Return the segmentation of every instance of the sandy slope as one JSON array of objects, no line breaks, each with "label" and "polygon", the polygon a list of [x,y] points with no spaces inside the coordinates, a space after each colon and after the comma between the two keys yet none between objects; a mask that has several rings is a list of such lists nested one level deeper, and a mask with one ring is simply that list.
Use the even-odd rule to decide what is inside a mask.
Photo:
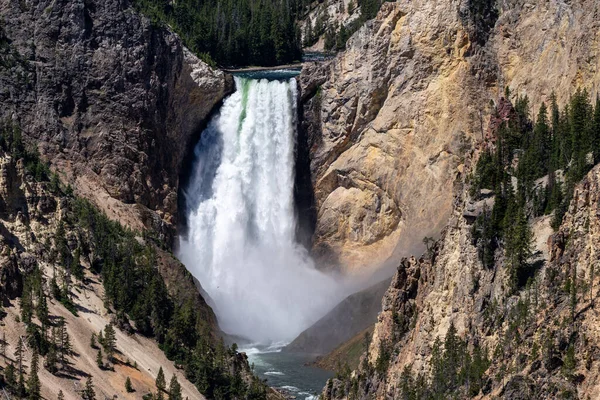
[{"label": "sandy slope", "polygon": [[[145,394],[156,390],[154,382],[160,366],[163,367],[168,385],[174,372],[182,386],[184,398],[195,399],[205,399],[194,386],[184,378],[182,371],[177,370],[158,347],[155,341],[136,335],[131,336],[117,330],[117,357],[119,361],[114,367],[114,371],[102,370],[96,365],[97,350],[90,348],[90,338],[93,332],[99,332],[111,320],[102,303],[103,289],[95,277],[87,275],[94,282],[87,285],[87,290],[77,286],[73,291],[74,299],[79,309],[78,318],[53,299],[49,305],[51,315],[64,317],[67,323],[67,330],[70,335],[74,354],[70,359],[73,373],[69,376],[54,376],[42,367],[39,374],[42,384],[42,396],[47,399],[56,399],[59,389],[63,391],[66,399],[81,399],[79,391],[84,385],[88,375],[92,375],[96,390],[97,399],[112,398],[139,399]],[[20,310],[17,302],[13,302],[13,306],[5,310],[9,313],[0,327],[0,337],[4,331],[8,340],[7,356],[14,360],[14,353],[19,335],[25,336],[25,324],[15,322]],[[128,394],[125,389],[125,380],[129,376],[136,391]],[[51,268],[46,268],[45,274],[48,279],[52,273]],[[26,359],[27,366],[29,365],[31,354],[28,349]],[[137,362],[137,370],[126,364],[128,359],[132,366]],[[7,362],[0,357],[0,365],[5,366]]]}]

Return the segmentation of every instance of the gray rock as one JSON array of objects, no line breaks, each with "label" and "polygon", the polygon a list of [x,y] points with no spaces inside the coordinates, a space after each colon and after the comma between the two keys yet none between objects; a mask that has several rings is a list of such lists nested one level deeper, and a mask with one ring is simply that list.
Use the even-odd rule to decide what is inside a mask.
[{"label": "gray rock", "polygon": [[[15,61],[13,67],[0,67],[0,118],[12,119],[22,127],[24,137],[29,144],[36,146],[57,172],[83,195],[93,200],[113,217],[135,228],[143,227],[136,208],[126,206],[136,203],[159,215],[162,227],[167,232],[173,232],[177,219],[177,190],[183,161],[195,138],[195,134],[215,105],[231,90],[232,82],[223,72],[212,70],[183,47],[179,38],[165,27],[157,27],[132,9],[130,2],[123,0],[88,1],[78,0],[36,0],[25,2],[0,0],[0,9],[4,22],[4,33],[10,42]],[[116,206],[106,208],[107,198],[112,198],[122,205],[117,213]]]}]

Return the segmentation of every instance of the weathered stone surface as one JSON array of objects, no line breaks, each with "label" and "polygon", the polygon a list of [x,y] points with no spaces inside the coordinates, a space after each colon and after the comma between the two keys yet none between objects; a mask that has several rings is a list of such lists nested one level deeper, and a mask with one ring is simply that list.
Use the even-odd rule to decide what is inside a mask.
[{"label": "weathered stone surface", "polygon": [[[440,239],[432,248],[429,257],[403,259],[382,301],[382,305],[367,356],[372,365],[376,365],[381,349],[386,346],[392,355],[384,377],[361,366],[352,376],[361,376],[357,398],[400,398],[401,373],[408,364],[414,373],[430,374],[432,347],[436,338],[444,338],[451,323],[467,343],[494,350],[487,376],[492,377],[502,369],[510,371],[501,382],[490,378],[482,389],[481,398],[554,398],[566,393],[579,398],[597,398],[600,394],[598,356],[600,352],[600,324],[596,310],[599,281],[596,267],[600,245],[600,166],[596,166],[575,189],[575,195],[557,233],[535,227],[541,223],[534,220],[535,246],[543,246],[547,241],[551,247],[550,252],[536,248],[543,256],[534,284],[511,295],[506,286],[509,276],[501,254],[497,254],[495,265],[489,269],[482,265],[472,241],[471,227],[463,217],[464,209],[469,201],[468,188],[460,192],[450,220]],[[574,307],[575,322],[566,323],[560,321],[571,321],[570,295],[562,289],[570,276],[578,276],[578,293]],[[565,353],[570,344],[575,345],[575,369],[569,379],[565,379]],[[343,382],[336,381],[322,392],[330,399],[346,399],[348,391],[330,389],[343,386]],[[515,315],[525,302],[527,316],[514,326]],[[537,355],[532,351],[535,346],[539,349]]]},{"label": "weathered stone surface", "polygon": [[[38,147],[43,157],[50,161],[53,168],[81,194],[93,200],[112,217],[135,228],[142,228],[145,221],[156,231],[171,235],[177,219],[177,187],[182,161],[197,130],[213,108],[231,88],[231,78],[219,71],[214,71],[186,50],[177,36],[165,28],[153,26],[148,19],[139,16],[126,0],[91,1],[37,0],[22,2],[1,0],[0,11],[4,21],[4,32],[21,61],[16,68],[1,70],[0,104],[2,108],[0,117],[13,120],[20,125],[28,143]],[[156,217],[144,217],[148,212]]]},{"label": "weathered stone surface", "polygon": [[[378,17],[359,30],[349,41],[347,50],[329,64],[322,67],[306,66],[300,81],[304,93],[317,93],[310,101],[318,103],[319,117],[312,126],[312,170],[318,216],[315,238],[315,251],[325,263],[335,263],[355,273],[366,266],[375,267],[392,255],[400,241],[402,250],[420,250],[423,236],[429,236],[440,230],[447,218],[451,205],[452,184],[461,161],[461,141],[464,135],[471,136],[478,120],[473,104],[477,104],[478,92],[467,85],[472,79],[464,56],[470,45],[451,2],[402,2],[384,3]],[[315,115],[313,104],[307,103],[305,116],[308,120]]]},{"label": "weathered stone surface", "polygon": [[314,238],[314,251],[324,266],[336,266],[349,273],[363,272],[387,260],[422,251],[423,236],[436,236],[445,224],[452,208],[453,184],[466,168],[463,164],[473,142],[485,139],[491,112],[490,99],[499,104],[501,119],[491,119],[490,129],[494,130],[505,114],[513,112],[502,98],[505,86],[510,86],[513,94],[528,94],[534,109],[555,90],[559,103],[564,103],[579,84],[595,96],[600,78],[598,49],[599,4],[591,0],[575,3],[539,0],[527,3],[517,0],[502,2],[500,16],[484,46],[474,44],[469,35],[469,25],[461,14],[466,6],[464,1],[433,1],[417,2],[401,0],[393,3],[384,3],[376,19],[369,22],[348,41],[347,50],[325,65],[306,64],[300,79],[304,114],[303,128],[307,133],[312,159],[311,170],[318,218]]}]

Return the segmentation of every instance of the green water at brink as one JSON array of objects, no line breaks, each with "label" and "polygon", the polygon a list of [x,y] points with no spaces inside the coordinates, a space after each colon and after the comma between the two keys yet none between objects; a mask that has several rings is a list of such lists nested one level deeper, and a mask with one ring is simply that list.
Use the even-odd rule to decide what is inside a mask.
[{"label": "green water at brink", "polygon": [[334,376],[333,372],[310,366],[304,364],[314,361],[314,357],[300,354],[281,352],[269,352],[267,353],[260,353],[248,354],[250,364],[254,363],[255,373],[262,379],[267,379],[267,383],[272,387],[277,389],[281,388],[288,394],[294,396],[299,400],[312,399],[317,399],[328,379]]}]

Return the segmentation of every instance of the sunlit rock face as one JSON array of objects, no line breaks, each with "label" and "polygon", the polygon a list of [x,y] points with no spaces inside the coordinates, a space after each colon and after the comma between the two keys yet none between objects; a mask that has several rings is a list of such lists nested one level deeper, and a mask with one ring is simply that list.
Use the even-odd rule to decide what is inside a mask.
[{"label": "sunlit rock face", "polygon": [[363,27],[349,40],[346,50],[326,64],[306,64],[300,78],[302,125],[311,149],[311,171],[314,188],[317,218],[313,250],[319,265],[352,274],[369,272],[391,257],[394,265],[402,255],[419,254],[424,248],[422,241],[425,236],[437,236],[449,217],[456,179],[469,167],[464,162],[474,143],[484,136],[493,106],[509,85],[513,94],[529,94],[532,106],[547,100],[554,89],[560,104],[564,102],[579,84],[595,96],[600,75],[596,50],[600,41],[597,32],[599,3],[591,1],[570,5],[560,1],[504,2],[497,21],[483,41],[475,43],[465,9],[467,2],[451,1],[405,1],[383,4],[378,16]]}]

